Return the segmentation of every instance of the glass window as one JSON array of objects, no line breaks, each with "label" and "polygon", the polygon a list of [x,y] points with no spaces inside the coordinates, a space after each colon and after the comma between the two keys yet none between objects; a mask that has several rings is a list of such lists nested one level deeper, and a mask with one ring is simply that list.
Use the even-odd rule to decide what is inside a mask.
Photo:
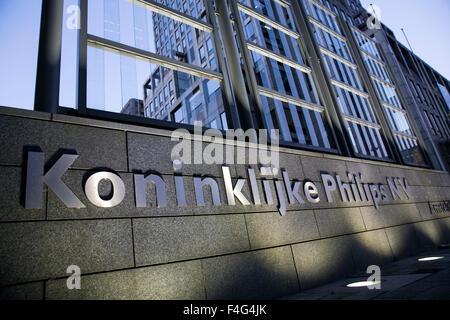
[{"label": "glass window", "polygon": [[252,1],[253,5],[248,1],[243,0],[239,6],[248,48],[250,51],[263,110],[263,115],[267,129],[280,129],[280,139],[289,142],[321,148],[334,149],[334,143],[330,141],[328,124],[324,121],[326,110],[321,105],[311,70],[306,64],[300,45],[300,36],[295,26],[292,11],[289,5],[275,1]]},{"label": "glass window", "polygon": [[163,97],[163,93],[161,90],[159,93],[159,102],[160,106],[162,106],[164,102]]},{"label": "glass window", "polygon": [[[156,110],[168,109],[169,91],[174,93],[169,96],[174,99],[174,103],[187,107],[188,112],[184,115],[184,123],[192,124],[196,121],[202,121],[205,126],[218,117],[224,110],[224,104],[221,90],[219,86],[211,97],[206,82],[220,82],[206,79],[199,76],[194,80],[191,74],[166,68],[164,77],[161,67],[141,58],[137,58],[108,50],[104,50],[101,46],[97,47],[88,46],[88,108],[98,109],[120,113],[129,113],[130,108],[124,108],[128,104],[139,104],[143,105],[142,111],[153,102]],[[148,81],[152,85],[145,98],[143,88]],[[161,119],[166,118],[168,112],[164,111],[157,117]],[[99,65],[103,67],[100,73],[97,69]]]},{"label": "glass window", "polygon": [[169,87],[170,95],[171,97],[174,93],[174,85],[173,80],[170,80],[169,83]]},{"label": "glass window", "polygon": [[[363,85],[347,45],[347,40],[342,34],[339,29],[336,14],[340,14],[335,7],[335,14],[328,11],[311,0],[304,0],[305,7],[309,8],[308,15],[314,19],[309,21],[313,30],[321,52],[326,70],[331,80],[340,109],[346,124],[345,126],[350,137],[353,149],[359,155],[386,159],[389,157],[381,135],[381,128],[375,115],[367,93]],[[346,20],[346,14],[342,10],[340,13],[343,19]]]},{"label": "glass window", "polygon": [[183,123],[184,121],[183,109],[180,105],[173,113],[173,121],[177,123]]},{"label": "glass window", "polygon": [[[147,4],[143,1],[111,0],[90,0],[88,3],[88,34],[116,42],[120,44],[162,55],[166,57],[174,58],[174,51],[176,47],[175,38],[180,36],[175,31],[174,25],[176,21],[190,24],[189,28],[199,32],[198,28],[202,28],[202,33],[211,33],[203,30],[211,27],[197,20],[184,19],[174,16],[168,17],[162,14],[154,12],[151,4]],[[160,31],[164,30],[158,46],[154,45],[158,39],[158,34],[155,30],[158,23]],[[188,43],[192,43],[192,38],[190,38]]]},{"label": "glass window", "polygon": [[209,127],[214,129],[218,129],[217,125],[217,121],[215,120],[214,120],[210,122]]},{"label": "glass window", "polygon": [[[88,41],[88,108],[98,109],[120,113],[129,113],[131,104],[142,105],[143,112],[152,105],[156,112],[150,112],[150,116],[159,119],[174,120],[174,114],[170,109],[177,104],[184,111],[183,123],[192,124],[196,121],[202,121],[204,126],[219,121],[219,115],[225,111],[220,83],[223,76],[210,70],[217,70],[216,64],[208,64],[209,55],[214,56],[214,48],[211,38],[211,25],[197,20],[184,17],[168,16],[152,11],[155,4],[138,1],[117,0],[111,1],[102,0],[96,1],[89,1],[88,34],[113,41],[107,48],[101,41]],[[219,85],[211,96],[206,85],[211,80]],[[153,53],[170,58],[162,68],[161,61],[148,53]],[[187,68],[181,62],[202,66],[202,71]],[[196,3],[203,11],[203,1],[197,1],[185,10],[195,9]],[[187,40],[180,35],[187,33]],[[160,32],[154,31],[156,25]],[[142,49],[144,53],[134,49]],[[187,6],[185,1],[182,8]],[[170,2],[163,2],[164,6]],[[179,121],[181,113],[177,115]],[[155,34],[160,35],[159,40]]]},{"label": "glass window", "polygon": [[252,21],[250,21],[245,25],[245,29],[247,40],[251,41],[255,41],[256,40]]},{"label": "glass window", "polygon": [[227,114],[223,113],[220,115],[222,127],[223,130],[228,130],[228,125],[226,117],[226,115]]},{"label": "glass window", "polygon": [[210,68],[213,70],[218,71],[217,68],[216,61],[215,57],[212,57],[210,60]]},{"label": "glass window", "polygon": [[206,60],[205,51],[204,46],[201,46],[199,49],[199,54],[201,63],[204,63]]},{"label": "glass window", "polygon": [[167,101],[168,99],[168,88],[166,85],[164,88],[164,100]]},{"label": "glass window", "polygon": [[[361,51],[366,65],[372,76],[371,78],[379,99],[383,106],[383,110],[403,159],[406,163],[425,164],[423,155],[418,145],[416,136],[410,125],[407,112],[401,103],[397,93],[396,88],[390,78],[385,65],[382,61],[375,42],[357,29],[352,28],[354,37],[359,45]],[[411,80],[411,87],[417,96],[420,91],[420,87],[415,88],[414,84]],[[430,122],[426,113],[425,115],[429,124]]]},{"label": "glass window", "polygon": [[212,55],[214,50],[213,45],[211,38],[208,38],[206,41],[206,45],[208,54],[209,56]]},{"label": "glass window", "polygon": [[202,103],[201,94],[199,90],[197,90],[189,99],[189,101],[190,111],[194,113],[196,110],[196,109],[200,108]]}]

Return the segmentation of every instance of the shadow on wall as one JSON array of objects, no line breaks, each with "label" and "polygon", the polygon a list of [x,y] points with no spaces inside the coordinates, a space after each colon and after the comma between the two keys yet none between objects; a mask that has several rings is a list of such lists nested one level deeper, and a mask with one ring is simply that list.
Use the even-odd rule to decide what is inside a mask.
[{"label": "shadow on wall", "polygon": [[[427,221],[341,236],[306,242],[286,246],[212,258],[202,260],[202,266],[205,273],[207,299],[273,299],[295,294],[302,290],[311,288],[344,278],[358,272],[365,272],[369,265],[379,265],[383,275],[383,270],[381,266],[436,247],[443,243],[450,242],[450,228],[449,222],[442,219]],[[347,219],[342,223],[350,223]]]}]

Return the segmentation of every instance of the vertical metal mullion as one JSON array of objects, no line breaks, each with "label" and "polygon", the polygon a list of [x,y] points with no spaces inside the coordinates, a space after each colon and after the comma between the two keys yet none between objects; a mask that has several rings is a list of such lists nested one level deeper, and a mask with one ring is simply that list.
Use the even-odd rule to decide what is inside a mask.
[{"label": "vertical metal mullion", "polygon": [[234,19],[237,36],[245,71],[247,75],[248,86],[250,91],[250,100],[246,88],[241,66],[238,50],[235,43],[234,34],[230,19],[227,2],[226,0],[216,0],[216,4],[219,15],[219,19],[221,26],[221,32],[224,43],[228,66],[230,67],[230,73],[234,94],[237,100],[237,105],[243,129],[254,128],[261,128],[262,126],[259,115],[252,116],[254,110],[251,106],[250,101],[256,102],[259,110],[261,110],[261,103],[257,94],[256,80],[252,72],[248,72],[251,61],[248,56],[248,50],[245,44],[245,37],[240,20],[239,11],[234,0],[229,2],[229,8]]},{"label": "vertical metal mullion", "polygon": [[225,59],[223,55],[221,41],[219,35],[220,30],[215,17],[215,11],[211,1],[204,1],[207,13],[209,17],[210,22],[213,26],[212,36],[214,42],[216,59],[221,71],[223,77],[222,86],[224,95],[226,102],[226,106],[225,113],[227,120],[229,129],[230,128],[236,129],[241,127],[239,116],[235,100],[233,99],[233,95],[231,87],[231,80],[228,68],[226,64]]},{"label": "vertical metal mullion", "polygon": [[43,0],[42,4],[40,33],[35,92],[34,110],[53,113],[56,113],[59,105],[60,64],[61,60],[62,27],[63,15],[63,8],[64,4],[62,0]]},{"label": "vertical metal mullion", "polygon": [[88,7],[87,0],[80,0],[80,25],[78,41],[78,63],[77,86],[77,109],[79,113],[85,114],[87,110],[87,29],[88,11]]}]

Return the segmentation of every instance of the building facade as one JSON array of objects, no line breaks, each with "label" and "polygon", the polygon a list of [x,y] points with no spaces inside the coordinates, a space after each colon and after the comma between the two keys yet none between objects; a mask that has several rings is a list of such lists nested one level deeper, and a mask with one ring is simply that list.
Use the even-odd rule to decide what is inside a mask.
[{"label": "building facade", "polygon": [[[61,28],[71,1],[43,0],[41,14],[46,20],[40,31],[34,110],[21,110],[12,104],[0,107],[0,247],[0,299],[271,299],[287,296],[364,270],[372,264],[383,265],[450,241],[450,181],[446,166],[445,144],[448,140],[448,81],[399,44],[385,26],[379,30],[367,29],[367,14],[357,1],[279,0],[204,1],[200,0],[79,0],[80,24],[68,38]],[[73,106],[58,103],[69,91],[63,86],[68,64],[50,63],[56,51],[63,58],[72,47],[78,71],[70,78],[76,92]],[[255,141],[225,136],[229,129],[277,129],[266,145],[262,139]],[[277,150],[278,165],[249,161],[252,151]],[[81,271],[80,289],[69,284],[74,269]],[[213,140],[201,134],[213,127],[223,140]],[[173,137],[176,128],[189,145],[179,154],[181,136]],[[231,146],[231,156],[218,162],[218,156]]]},{"label": "building facade", "polygon": [[351,1],[330,1],[335,12],[340,12],[341,17],[348,23],[355,26],[371,38],[376,40],[385,62],[389,67],[392,73],[393,79],[397,85],[405,104],[410,112],[417,126],[427,144],[431,144],[433,149],[440,154],[440,159],[435,159],[434,163],[449,169],[449,115],[449,102],[448,98],[449,86],[449,81],[397,40],[393,32],[385,25],[381,23],[380,28],[368,29],[367,19],[372,15],[356,3],[352,5]]}]

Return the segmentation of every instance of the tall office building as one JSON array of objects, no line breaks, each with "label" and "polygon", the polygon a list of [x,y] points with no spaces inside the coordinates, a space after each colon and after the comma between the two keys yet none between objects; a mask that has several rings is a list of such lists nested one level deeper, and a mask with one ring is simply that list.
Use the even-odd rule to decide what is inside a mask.
[{"label": "tall office building", "polygon": [[[449,120],[450,110],[450,82],[437,71],[431,67],[413,52],[402,44],[388,27],[381,22],[380,28],[368,28],[367,21],[374,12],[368,12],[356,1],[343,1],[331,0],[325,2],[349,24],[353,25],[364,33],[360,36],[356,35],[356,39],[361,46],[372,43],[377,45],[373,48],[379,52],[375,58],[370,56],[370,52],[362,48],[365,63],[383,102],[398,91],[403,98],[401,102],[403,106],[399,112],[403,115],[405,110],[409,111],[411,117],[429,148],[438,152],[441,159],[433,158],[433,152],[429,153],[438,167],[440,161],[450,171],[450,124]],[[382,83],[387,78],[377,77],[379,68],[384,69],[383,64],[387,65],[390,70],[388,82]],[[384,107],[396,111],[392,106],[399,106],[395,103],[391,103],[391,107],[384,102]],[[369,37],[369,42],[363,39]],[[382,62],[378,57],[382,56]],[[396,88],[392,87],[395,82]]]},{"label": "tall office building", "polygon": [[[364,158],[439,168],[446,166],[449,135],[447,98],[449,87],[448,81],[396,41],[392,33],[383,24],[380,30],[367,28],[368,14],[358,1],[303,0],[295,3],[279,0],[246,0],[228,2],[227,10],[230,20],[218,14],[217,3],[191,0],[154,1],[149,10],[147,1],[89,1],[89,33],[101,39],[106,39],[151,54],[159,63],[153,63],[122,51],[107,50],[93,40],[88,45],[88,107],[128,114],[130,109],[122,107],[137,99],[143,102],[143,117],[189,125],[201,120],[203,126],[220,129],[239,127],[278,129],[281,142],[303,148],[334,153],[342,153]],[[220,27],[222,32],[211,31]]]}]

